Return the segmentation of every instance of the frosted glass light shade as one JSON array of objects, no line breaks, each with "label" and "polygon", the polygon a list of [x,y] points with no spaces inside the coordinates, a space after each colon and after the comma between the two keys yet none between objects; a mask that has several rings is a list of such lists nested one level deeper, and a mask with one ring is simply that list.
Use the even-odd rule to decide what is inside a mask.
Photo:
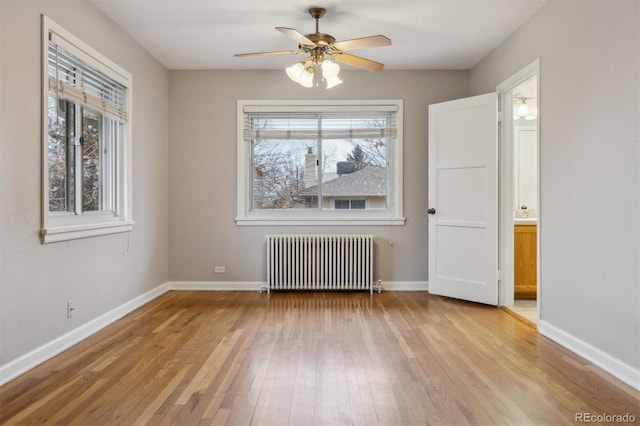
[{"label": "frosted glass light shade", "polygon": [[331,88],[342,83],[342,80],[337,76],[340,70],[339,65],[329,60],[325,60],[318,64],[317,63],[307,67],[305,67],[303,62],[299,62],[291,66],[285,68],[287,76],[293,81],[298,83],[304,87],[309,88],[319,84],[322,79],[326,82],[327,88]]},{"label": "frosted glass light shade", "polygon": [[327,60],[326,60],[321,63],[322,71],[323,75],[325,79],[329,79],[338,75],[340,69],[339,65],[334,62]]},{"label": "frosted glass light shade", "polygon": [[295,82],[299,82],[305,72],[304,66],[300,63],[297,63],[293,65],[286,68],[285,71],[289,78]]},{"label": "frosted glass light shade", "polygon": [[309,88],[313,86],[313,78],[314,76],[313,72],[308,71],[304,70],[298,82],[298,83],[304,87],[305,87]]},{"label": "frosted glass light shade", "polygon": [[520,104],[517,109],[517,115],[520,117],[524,117],[528,115],[529,115],[529,113],[528,106],[524,102]]}]

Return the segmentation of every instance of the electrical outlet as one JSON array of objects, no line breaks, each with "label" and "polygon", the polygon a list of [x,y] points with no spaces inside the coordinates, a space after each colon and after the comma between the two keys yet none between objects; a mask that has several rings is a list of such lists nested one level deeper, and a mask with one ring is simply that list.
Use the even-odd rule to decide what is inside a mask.
[{"label": "electrical outlet", "polygon": [[226,272],[226,270],[225,266],[215,266],[214,271],[215,269],[215,273],[219,273],[222,274]]},{"label": "electrical outlet", "polygon": [[74,301],[68,301],[67,306],[67,318],[72,318],[74,314],[75,308],[75,306]]}]

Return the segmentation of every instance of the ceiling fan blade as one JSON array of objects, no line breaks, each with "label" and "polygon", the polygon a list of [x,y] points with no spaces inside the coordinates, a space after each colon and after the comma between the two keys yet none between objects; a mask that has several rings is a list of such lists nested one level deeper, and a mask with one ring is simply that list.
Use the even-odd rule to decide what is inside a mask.
[{"label": "ceiling fan blade", "polygon": [[353,55],[345,53],[336,53],[331,55],[331,57],[334,61],[342,63],[353,67],[362,69],[374,72],[374,71],[378,71],[383,70],[384,64],[360,57]]},{"label": "ceiling fan blade", "polygon": [[304,35],[298,31],[294,29],[285,27],[275,27],[275,29],[279,31],[296,42],[300,45],[308,46],[312,47],[317,45]]},{"label": "ceiling fan blade", "polygon": [[331,44],[330,47],[335,50],[343,51],[361,49],[366,48],[387,46],[391,45],[391,40],[383,35],[375,35],[373,36],[359,38],[337,42]]},{"label": "ceiling fan blade", "polygon": [[303,51],[291,50],[283,50],[279,51],[269,51],[261,52],[249,53],[235,54],[232,56],[237,57],[260,56],[269,55],[290,54],[297,54],[304,53]]}]

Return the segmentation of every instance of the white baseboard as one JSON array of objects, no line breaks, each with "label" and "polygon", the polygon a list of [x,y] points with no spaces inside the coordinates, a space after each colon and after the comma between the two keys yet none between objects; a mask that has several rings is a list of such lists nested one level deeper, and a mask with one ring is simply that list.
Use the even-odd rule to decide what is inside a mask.
[{"label": "white baseboard", "polygon": [[[266,286],[266,282],[218,282],[197,281],[193,282],[168,282],[169,290],[177,290],[184,291],[188,290],[195,291],[259,291],[264,286]],[[428,282],[382,282],[383,291],[428,291]]]},{"label": "white baseboard", "polygon": [[168,282],[169,290],[188,291],[260,291],[262,286],[267,284],[264,282],[226,282],[194,281],[189,281],[183,282],[180,281],[176,282]]},{"label": "white baseboard", "polygon": [[384,282],[383,280],[382,285],[383,291],[428,291],[429,286],[428,282],[424,281],[410,282]]},{"label": "white baseboard", "polygon": [[640,370],[635,369],[621,361],[566,332],[544,321],[539,321],[537,325],[538,332],[561,345],[580,356],[617,378],[640,391]]},{"label": "white baseboard", "polygon": [[104,314],[65,334],[0,367],[0,386],[6,383],[76,344],[131,312],[163,294],[169,290],[169,285],[165,283]]}]

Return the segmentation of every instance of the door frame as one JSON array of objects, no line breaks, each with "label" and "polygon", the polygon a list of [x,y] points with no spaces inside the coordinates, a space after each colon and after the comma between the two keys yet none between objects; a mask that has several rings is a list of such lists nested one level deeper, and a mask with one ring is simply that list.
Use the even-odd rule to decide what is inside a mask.
[{"label": "door frame", "polygon": [[540,166],[540,130],[541,126],[540,77],[540,59],[538,58],[498,85],[495,90],[498,94],[500,123],[499,130],[499,168],[499,249],[498,258],[501,275],[499,290],[499,306],[512,307],[514,302],[514,237],[513,232],[514,222],[513,218],[514,202],[514,156],[513,141],[514,123],[512,118],[514,114],[513,107],[514,89],[532,77],[536,77],[537,116],[536,125],[537,161],[537,234],[536,238],[537,250],[537,319],[539,324],[542,301],[541,280],[541,247],[540,243],[542,224],[540,196],[541,191],[540,184],[541,179]]}]

